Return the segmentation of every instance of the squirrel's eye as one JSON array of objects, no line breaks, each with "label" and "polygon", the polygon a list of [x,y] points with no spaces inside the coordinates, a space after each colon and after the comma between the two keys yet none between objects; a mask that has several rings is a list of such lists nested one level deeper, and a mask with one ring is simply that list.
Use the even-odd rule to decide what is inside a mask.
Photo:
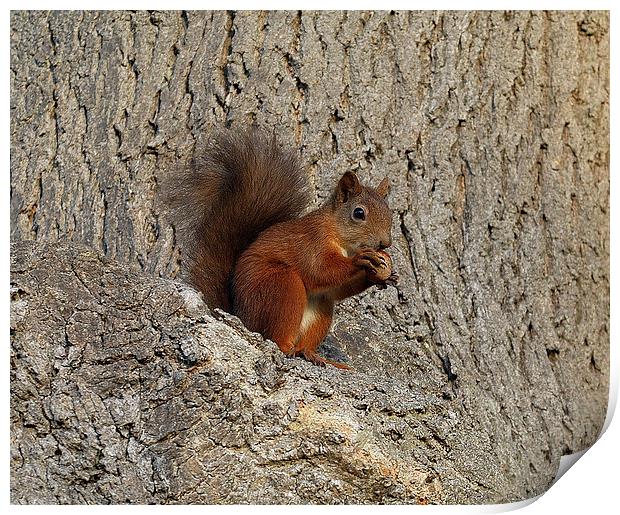
[{"label": "squirrel's eye", "polygon": [[353,218],[357,220],[365,220],[366,215],[365,211],[362,207],[359,207],[355,208],[352,214],[353,214]]}]

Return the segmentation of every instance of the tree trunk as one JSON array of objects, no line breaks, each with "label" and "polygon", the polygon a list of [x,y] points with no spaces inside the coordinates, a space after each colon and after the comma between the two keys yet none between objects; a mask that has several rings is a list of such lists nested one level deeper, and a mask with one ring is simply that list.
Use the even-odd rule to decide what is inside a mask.
[{"label": "tree trunk", "polygon": [[[602,427],[607,407],[609,357],[609,16],[603,12],[13,12],[11,16],[11,239],[37,241],[12,247],[12,501],[20,502],[503,502],[543,493],[555,476],[560,456],[592,445]],[[394,216],[392,256],[401,279],[397,289],[373,290],[341,304],[323,353],[348,356],[357,373],[349,374],[289,360],[220,313],[215,321],[204,305],[190,310],[178,284],[147,276],[177,277],[182,253],[158,195],[158,184],[184,164],[213,128],[254,123],[275,131],[286,145],[299,148],[320,204],[343,172],[351,169],[372,185],[389,175]],[[122,264],[101,262],[80,243]]]}]

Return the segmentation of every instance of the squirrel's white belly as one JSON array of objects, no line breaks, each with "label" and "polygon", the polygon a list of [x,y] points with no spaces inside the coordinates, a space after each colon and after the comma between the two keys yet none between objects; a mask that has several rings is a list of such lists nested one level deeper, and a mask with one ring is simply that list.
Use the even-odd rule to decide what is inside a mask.
[{"label": "squirrel's white belly", "polygon": [[302,319],[300,325],[299,333],[300,335],[304,334],[317,318],[318,316],[318,312],[316,306],[313,302],[309,300],[303,313]]}]

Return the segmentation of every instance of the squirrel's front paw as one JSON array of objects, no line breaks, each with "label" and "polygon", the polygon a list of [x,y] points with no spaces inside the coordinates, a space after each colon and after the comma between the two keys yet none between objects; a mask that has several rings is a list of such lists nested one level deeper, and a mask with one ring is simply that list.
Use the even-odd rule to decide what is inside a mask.
[{"label": "squirrel's front paw", "polygon": [[384,268],[389,265],[391,265],[391,261],[388,254],[382,251],[370,250],[364,250],[353,258],[355,264],[368,270]]},{"label": "squirrel's front paw", "polygon": [[396,286],[397,284],[399,279],[398,274],[394,271],[393,270],[391,274],[383,283],[386,287],[387,285]]},{"label": "squirrel's front paw", "polygon": [[372,282],[376,284],[383,284],[391,278],[394,273],[392,269],[392,260],[388,253],[381,251],[368,250],[370,251],[364,251],[357,256],[358,264],[366,269],[367,278]]}]

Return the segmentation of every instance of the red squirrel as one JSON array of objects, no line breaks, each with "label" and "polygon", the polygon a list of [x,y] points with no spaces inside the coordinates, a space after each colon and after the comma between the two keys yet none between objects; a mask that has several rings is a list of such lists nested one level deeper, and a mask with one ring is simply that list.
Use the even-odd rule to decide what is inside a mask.
[{"label": "red squirrel", "polygon": [[216,134],[202,157],[193,159],[189,167],[171,181],[167,200],[173,210],[181,238],[182,249],[188,259],[187,268],[189,282],[203,293],[207,305],[225,310],[238,316],[247,328],[273,340],[288,356],[301,356],[318,366],[328,364],[348,370],[347,365],[322,358],[316,350],[330,328],[335,302],[360,293],[372,285],[384,287],[397,281],[390,256],[383,250],[391,245],[391,213],[385,199],[390,190],[386,177],[374,188],[362,185],[354,173],[346,171],[339,181],[332,196],[321,207],[302,216],[309,204],[308,184],[295,153],[280,148],[275,138],[255,129],[238,131],[227,129]]}]

